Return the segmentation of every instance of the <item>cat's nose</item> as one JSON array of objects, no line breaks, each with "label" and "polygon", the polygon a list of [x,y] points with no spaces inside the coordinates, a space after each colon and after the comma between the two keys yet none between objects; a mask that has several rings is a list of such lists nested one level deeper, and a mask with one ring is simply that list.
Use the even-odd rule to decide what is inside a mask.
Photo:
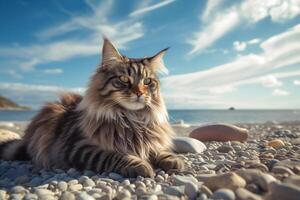
[{"label": "cat's nose", "polygon": [[144,93],[141,91],[136,91],[135,93],[137,96],[138,97],[142,96]]}]

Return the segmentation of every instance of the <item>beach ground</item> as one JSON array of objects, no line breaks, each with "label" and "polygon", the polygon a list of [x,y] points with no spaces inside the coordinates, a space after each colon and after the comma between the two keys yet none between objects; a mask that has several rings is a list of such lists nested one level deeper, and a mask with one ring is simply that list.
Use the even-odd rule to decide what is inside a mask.
[{"label": "beach ground", "polygon": [[[52,170],[35,170],[30,162],[20,162],[0,161],[0,199],[127,199],[242,199],[299,199],[300,192],[300,122],[288,122],[284,123],[244,124],[238,125],[249,130],[249,139],[245,142],[204,142],[208,149],[202,153],[179,154],[185,161],[187,168],[184,172],[176,172],[168,174],[158,169],[154,179],[139,177],[133,179],[127,179],[115,173],[107,173],[97,174],[88,170],[81,172],[71,169],[67,171],[58,169]],[[6,126],[2,123],[0,129],[8,129],[22,135],[25,125],[21,124]],[[193,126],[188,128],[175,127],[174,129],[178,136],[187,136],[190,131],[197,127]]]}]

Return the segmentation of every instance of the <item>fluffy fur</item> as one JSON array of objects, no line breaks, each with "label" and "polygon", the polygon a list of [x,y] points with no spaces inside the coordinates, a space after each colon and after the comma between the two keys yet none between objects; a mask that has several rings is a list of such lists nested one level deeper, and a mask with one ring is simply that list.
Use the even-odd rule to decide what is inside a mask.
[{"label": "fluffy fur", "polygon": [[168,122],[168,115],[160,91],[159,81],[157,75],[158,70],[165,71],[162,58],[166,50],[160,52],[154,56],[140,59],[132,59],[121,55],[109,40],[104,40],[101,65],[92,77],[85,96],[69,93],[62,95],[59,102],[49,103],[42,108],[38,115],[33,118],[26,131],[23,139],[3,142],[0,146],[0,158],[8,160],[16,159],[23,160],[31,159],[36,166],[43,168],[68,168],[73,167],[80,170],[89,169],[99,172],[112,171],[131,177],[139,175],[153,177],[153,168],[159,167],[165,170],[183,168],[183,162],[171,153],[173,132]]}]

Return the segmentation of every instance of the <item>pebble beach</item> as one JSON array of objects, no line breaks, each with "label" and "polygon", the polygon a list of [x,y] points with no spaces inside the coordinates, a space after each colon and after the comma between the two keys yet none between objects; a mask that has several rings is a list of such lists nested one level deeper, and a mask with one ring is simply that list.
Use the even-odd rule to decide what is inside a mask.
[{"label": "pebble beach", "polygon": [[[178,155],[186,162],[186,170],[182,172],[175,171],[167,173],[157,168],[155,178],[138,177],[133,179],[129,179],[115,173],[106,173],[98,174],[92,171],[85,171],[79,172],[72,168],[66,171],[59,169],[51,170],[37,170],[28,162],[20,162],[0,161],[0,199],[46,199],[78,200],[139,199],[147,199],[151,200],[162,199],[191,199],[204,200],[208,199],[229,200],[259,200],[263,199],[270,200],[295,200],[300,198],[300,122],[291,122],[289,123],[239,124],[237,126],[249,129],[249,138],[244,142],[231,141],[223,142],[208,141],[204,143],[206,147],[197,153],[182,153]],[[8,130],[22,135],[23,128],[14,124],[5,127],[2,123],[0,130]],[[198,127],[181,128],[175,127],[175,131],[178,136],[187,137],[190,131]]]}]

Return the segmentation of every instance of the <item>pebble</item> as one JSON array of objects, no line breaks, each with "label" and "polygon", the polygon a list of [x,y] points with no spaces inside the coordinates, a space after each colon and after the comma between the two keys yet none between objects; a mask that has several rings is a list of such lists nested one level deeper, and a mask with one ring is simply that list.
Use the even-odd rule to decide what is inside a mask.
[{"label": "pebble", "polygon": [[219,189],[215,191],[211,197],[212,199],[217,200],[235,200],[235,195],[233,191],[232,190],[221,188],[223,189]]},{"label": "pebble", "polygon": [[171,181],[176,185],[183,185],[187,183],[192,182],[195,184],[199,183],[198,182],[198,181],[195,177],[191,176],[186,176],[176,175],[172,175],[170,178]]},{"label": "pebble", "polygon": [[175,152],[180,153],[201,153],[206,150],[206,145],[198,140],[192,138],[184,137],[177,137],[173,139],[174,149]]},{"label": "pebble", "polygon": [[246,181],[241,177],[235,173],[234,172],[230,172],[228,173],[217,175],[202,175],[195,177],[199,180],[198,181],[202,182],[212,190],[214,191],[215,190],[222,188],[226,188],[234,190],[240,187],[245,187],[246,185]]},{"label": "pebble", "polygon": [[68,187],[68,184],[64,181],[60,181],[60,183],[59,181],[57,185],[58,189],[60,189],[62,191],[66,191]]},{"label": "pebble", "polygon": [[76,196],[76,200],[94,200],[94,198],[86,193],[87,192],[83,192],[81,193]]},{"label": "pebble", "polygon": [[227,145],[224,145],[220,146],[217,150],[222,153],[228,153],[232,151],[234,151],[234,150],[231,146]]},{"label": "pebble", "polygon": [[188,197],[190,199],[195,199],[197,195],[198,188],[198,184],[197,186],[196,184],[192,182],[189,182],[185,184],[184,192]]},{"label": "pebble", "polygon": [[286,200],[284,199],[291,200],[299,200],[300,194],[300,188],[296,186],[290,184],[282,183],[278,183],[274,182],[269,185],[269,191],[266,195],[264,199],[267,200]]},{"label": "pebble", "polygon": [[236,196],[238,200],[263,200],[263,198],[262,197],[247,190],[243,188],[238,188],[235,192]]},{"label": "pebble", "polygon": [[26,193],[28,191],[22,186],[16,186],[11,189],[11,193],[22,194]]},{"label": "pebble", "polygon": [[300,187],[300,176],[298,175],[292,175],[287,178],[283,180],[285,181],[282,182],[292,184],[297,186]]},{"label": "pebble", "polygon": [[90,179],[86,179],[88,180],[83,181],[82,185],[85,187],[94,187],[95,185],[94,181]]},{"label": "pebble", "polygon": [[35,194],[29,193],[24,196],[24,200],[37,200],[38,198],[39,197]]},{"label": "pebble", "polygon": [[84,187],[80,184],[73,184],[69,186],[69,189],[72,191],[77,191],[82,189]]},{"label": "pebble", "polygon": [[123,176],[117,173],[111,172],[110,174],[109,172],[109,177],[114,180],[118,180],[123,179]]},{"label": "pebble", "polygon": [[268,146],[275,148],[275,149],[285,146],[284,142],[282,140],[278,139],[275,139],[270,141],[267,143],[267,147]]},{"label": "pebble", "polygon": [[73,193],[66,191],[62,193],[61,200],[75,200],[75,195]]},{"label": "pebble", "polygon": [[180,197],[184,195],[184,191],[185,187],[183,186],[170,186],[166,188],[165,193],[171,195],[175,196]]},{"label": "pebble", "polygon": [[286,167],[282,166],[274,166],[271,171],[272,172],[276,174],[282,174],[293,175],[294,173],[293,171]]}]

